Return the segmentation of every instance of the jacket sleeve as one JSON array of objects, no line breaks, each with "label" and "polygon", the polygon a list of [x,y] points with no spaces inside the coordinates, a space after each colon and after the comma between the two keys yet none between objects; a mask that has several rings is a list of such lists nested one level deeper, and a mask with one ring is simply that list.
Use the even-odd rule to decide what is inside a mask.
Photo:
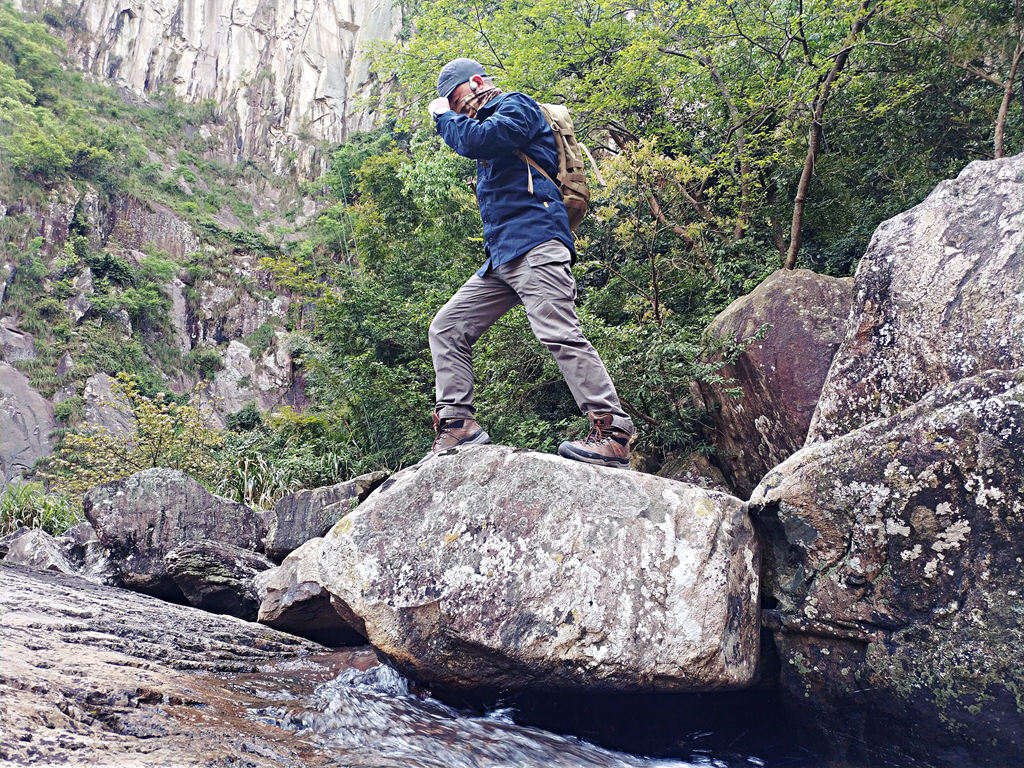
[{"label": "jacket sleeve", "polygon": [[483,120],[477,120],[451,111],[443,114],[437,119],[437,130],[449,147],[462,156],[474,159],[488,159],[510,153],[527,145],[535,136],[540,126],[538,121],[543,120],[543,115],[535,104],[517,94],[510,95],[502,101],[494,113]]}]

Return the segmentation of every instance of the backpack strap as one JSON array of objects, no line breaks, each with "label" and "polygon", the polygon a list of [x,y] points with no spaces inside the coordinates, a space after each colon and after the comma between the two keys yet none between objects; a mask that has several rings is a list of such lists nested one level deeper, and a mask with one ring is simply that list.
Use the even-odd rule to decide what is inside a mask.
[{"label": "backpack strap", "polygon": [[546,178],[554,185],[561,196],[561,190],[557,182],[531,157],[521,150],[515,150],[515,154],[521,158],[528,165],[528,188],[531,194],[533,193],[532,184],[532,176],[530,176],[530,167],[534,168]]}]

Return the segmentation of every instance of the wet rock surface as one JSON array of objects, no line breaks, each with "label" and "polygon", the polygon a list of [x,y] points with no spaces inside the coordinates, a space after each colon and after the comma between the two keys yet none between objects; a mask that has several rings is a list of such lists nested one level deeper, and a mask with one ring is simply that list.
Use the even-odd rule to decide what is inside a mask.
[{"label": "wet rock surface", "polygon": [[911,405],[939,384],[971,376],[991,368],[1010,369],[1024,366],[1024,198],[1024,154],[997,160],[972,162],[954,179],[941,182],[922,203],[880,225],[858,267],[852,321],[827,378],[808,437],[810,443],[831,439]]},{"label": "wet rock surface", "polygon": [[[312,661],[323,649],[311,643],[256,625],[65,576],[0,563],[0,704],[4,725],[0,732],[0,760],[6,764],[136,766],[280,766],[329,765],[331,760],[277,728],[246,717],[246,699],[216,675],[252,673],[272,663]],[[312,679],[329,679],[335,672],[326,661],[320,670],[310,669]]]},{"label": "wet rock surface", "polygon": [[85,516],[93,526],[113,565],[117,582],[131,589],[179,601],[184,597],[169,571],[165,558],[171,551],[185,542],[202,541],[228,544],[249,551],[259,551],[265,530],[258,514],[246,506],[212,494],[192,478],[177,470],[157,468],[141,471],[125,479],[96,487],[86,495],[83,505]]},{"label": "wet rock surface", "polygon": [[615,690],[703,690],[742,687],[751,680],[759,655],[758,546],[743,503],[731,496],[640,473],[590,466],[547,455],[499,446],[475,446],[447,451],[393,476],[328,533],[319,557],[327,588],[344,617],[401,668],[426,681],[459,690],[485,686]]},{"label": "wet rock surface", "polygon": [[[766,472],[802,447],[832,359],[845,334],[853,293],[853,280],[826,276],[804,269],[775,271],[750,293],[736,300],[710,323],[707,334],[749,344],[733,363],[722,368],[723,383],[698,382],[693,386],[695,399],[708,413],[707,437],[715,449],[715,458],[735,493],[746,499]],[[737,388],[741,398],[730,393]]]},{"label": "wet rock surface", "polygon": [[[380,665],[368,648],[329,652],[319,646],[261,626],[70,577],[0,564],[0,717],[0,761],[6,765],[101,766],[105,768],[299,768],[342,765],[351,768],[493,768],[498,765],[520,768],[691,768],[694,763],[668,759],[655,761],[609,751],[572,738],[512,723],[509,710],[471,716],[429,697],[391,669]],[[678,738],[674,752],[695,753],[698,764],[708,764],[706,747],[699,736]],[[761,759],[734,754],[714,764],[737,768],[766,764]],[[676,711],[672,701],[649,703],[659,711]]]},{"label": "wet rock surface", "polygon": [[265,542],[265,550],[269,556],[281,558],[311,539],[323,536],[337,521],[351,510],[388,477],[388,472],[379,471],[362,475],[338,484],[312,489],[302,490],[287,494],[277,502],[272,513],[267,515],[268,531]]},{"label": "wet rock surface", "polygon": [[254,584],[259,600],[258,621],[278,629],[307,638],[328,646],[358,645],[364,642],[363,638],[343,620],[331,603],[330,594],[323,585],[327,581],[320,567],[320,551],[324,539],[316,538],[308,541],[287,556],[280,566],[256,575]]},{"label": "wet rock surface", "polygon": [[782,661],[782,682],[792,705],[805,713],[805,721],[824,729],[840,750],[876,762],[906,754],[942,764],[1005,766],[1024,761],[1024,712],[1018,692],[1024,689],[1024,492],[1024,370],[989,372],[938,388],[911,407],[827,443],[809,445],[770,473],[751,498],[751,509],[766,531],[766,586],[779,602],[778,609],[767,614]]}]

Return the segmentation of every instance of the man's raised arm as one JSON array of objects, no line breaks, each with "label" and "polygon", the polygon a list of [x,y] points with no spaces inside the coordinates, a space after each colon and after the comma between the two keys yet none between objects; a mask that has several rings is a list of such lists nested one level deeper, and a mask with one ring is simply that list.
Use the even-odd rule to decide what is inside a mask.
[{"label": "man's raised arm", "polygon": [[543,116],[539,109],[526,99],[516,94],[508,94],[492,115],[480,121],[451,111],[441,114],[437,119],[437,130],[444,140],[457,154],[474,159],[487,159],[510,153],[523,147],[531,141],[542,126]]}]

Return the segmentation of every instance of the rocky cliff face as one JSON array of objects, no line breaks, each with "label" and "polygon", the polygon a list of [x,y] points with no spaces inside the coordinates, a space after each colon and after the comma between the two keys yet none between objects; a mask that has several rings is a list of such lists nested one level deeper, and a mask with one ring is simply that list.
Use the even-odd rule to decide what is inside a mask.
[{"label": "rocky cliff face", "polygon": [[224,152],[235,158],[253,158],[268,161],[281,171],[290,153],[297,153],[300,169],[319,170],[326,158],[316,142],[337,143],[353,130],[369,127],[375,118],[364,102],[379,93],[380,84],[370,70],[365,56],[369,42],[393,36],[402,21],[400,11],[391,0],[360,0],[344,3],[298,0],[280,3],[275,0],[14,0],[15,8],[49,15],[61,20],[71,63],[101,81],[107,81],[142,97],[168,87],[184,102],[214,101],[218,120],[227,123]]}]

